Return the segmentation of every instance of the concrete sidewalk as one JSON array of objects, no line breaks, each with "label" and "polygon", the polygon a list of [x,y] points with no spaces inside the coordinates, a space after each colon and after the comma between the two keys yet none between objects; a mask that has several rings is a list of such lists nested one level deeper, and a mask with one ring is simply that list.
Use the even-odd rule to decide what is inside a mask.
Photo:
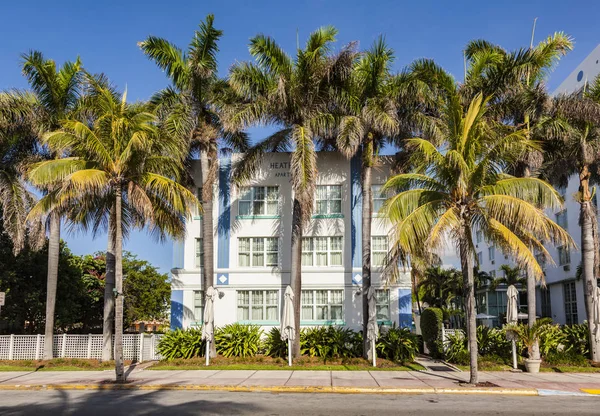
[{"label": "concrete sidewalk", "polygon": [[298,371],[278,370],[274,371],[232,370],[207,370],[167,371],[155,370],[132,370],[128,375],[128,383],[121,385],[114,385],[114,371],[82,371],[0,372],[0,390],[23,389],[158,389],[258,391],[340,392],[407,393],[463,393],[514,394],[527,395],[600,393],[600,373],[541,373],[537,374],[502,372],[480,372],[480,382],[490,382],[488,387],[470,387],[463,384],[469,380],[469,372],[389,371]]}]

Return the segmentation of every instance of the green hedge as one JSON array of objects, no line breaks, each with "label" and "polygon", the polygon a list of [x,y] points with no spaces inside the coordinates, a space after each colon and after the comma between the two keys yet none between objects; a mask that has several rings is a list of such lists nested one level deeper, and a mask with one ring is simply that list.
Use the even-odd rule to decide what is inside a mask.
[{"label": "green hedge", "polygon": [[377,355],[379,357],[403,364],[410,363],[414,361],[415,356],[419,349],[419,342],[417,336],[408,329],[404,328],[397,328],[394,323],[394,326],[381,335],[376,345]]},{"label": "green hedge", "polygon": [[422,313],[420,323],[424,342],[431,356],[435,358],[440,358],[443,354],[443,346],[440,338],[443,321],[443,313],[441,309],[437,308],[427,308]]}]

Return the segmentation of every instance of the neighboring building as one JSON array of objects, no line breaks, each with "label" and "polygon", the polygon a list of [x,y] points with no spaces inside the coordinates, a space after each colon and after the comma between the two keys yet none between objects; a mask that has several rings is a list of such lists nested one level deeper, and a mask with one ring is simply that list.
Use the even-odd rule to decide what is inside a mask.
[{"label": "neighboring building", "polygon": [[[221,294],[215,303],[215,325],[220,326],[235,322],[252,323],[266,327],[279,326],[284,289],[290,284],[292,193],[289,153],[271,153],[266,156],[256,177],[247,187],[238,189],[230,184],[231,167],[241,155],[221,159],[213,215],[215,219],[214,257],[215,275],[210,278]],[[362,298],[360,294],[362,281],[361,230],[360,158],[348,160],[338,153],[322,152],[318,154],[318,173],[314,212],[303,241],[302,294],[296,293],[302,301],[301,325],[342,325],[354,329],[362,329]],[[172,295],[171,328],[184,328],[201,324],[203,313],[203,253],[201,241],[201,216],[197,215],[187,224],[187,236],[184,242],[174,246],[174,267],[172,271]],[[408,326],[412,325],[410,273],[403,274],[399,282],[386,285],[380,276],[381,265],[388,252],[389,224],[381,218],[374,217],[372,231],[372,284],[377,290],[377,313],[381,324]],[[377,195],[373,203],[376,211],[385,198],[379,198],[377,189],[388,177],[391,158],[382,156],[380,166],[373,172],[373,184]],[[202,184],[199,164],[193,166],[193,175],[197,184]]]},{"label": "neighboring building", "polygon": [[[557,323],[563,324],[582,323],[586,318],[584,299],[583,281],[576,278],[577,269],[581,262],[581,252],[551,245],[545,245],[556,265],[544,265],[546,288],[538,284],[536,300],[537,315],[543,317],[550,317]],[[572,196],[578,192],[579,183],[577,177],[573,176],[569,180],[567,187],[559,190],[565,200],[565,207],[562,211],[548,213],[556,222],[568,231],[579,247],[581,243],[581,231],[579,225],[579,205]],[[600,72],[600,44],[592,52],[560,85],[553,94],[569,93],[582,90],[586,84],[592,82]],[[478,293],[479,303],[478,312],[500,317],[489,322],[498,325],[505,313],[506,307],[506,288],[499,287],[495,292],[483,289]],[[480,269],[491,274],[500,273],[499,269],[502,264],[515,265],[512,261],[497,249],[491,247],[476,234],[474,237],[477,242],[477,254],[480,258]],[[521,312],[527,312],[527,296],[521,296]],[[492,259],[491,251],[495,251]]]}]

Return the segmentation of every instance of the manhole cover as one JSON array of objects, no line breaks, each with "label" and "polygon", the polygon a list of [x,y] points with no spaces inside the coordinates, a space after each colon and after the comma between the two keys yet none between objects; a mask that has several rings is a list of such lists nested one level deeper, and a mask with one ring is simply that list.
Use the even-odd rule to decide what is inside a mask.
[{"label": "manhole cover", "polygon": [[428,368],[433,371],[444,371],[453,372],[454,370],[448,367],[444,366],[429,366]]}]

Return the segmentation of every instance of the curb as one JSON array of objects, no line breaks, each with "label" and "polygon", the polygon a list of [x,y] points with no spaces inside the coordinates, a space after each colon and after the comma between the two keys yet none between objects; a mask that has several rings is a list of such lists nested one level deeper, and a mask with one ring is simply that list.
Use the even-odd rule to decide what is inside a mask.
[{"label": "curb", "polygon": [[214,391],[247,392],[296,393],[324,393],[347,394],[464,394],[487,395],[539,396],[538,390],[533,388],[478,388],[474,387],[454,388],[365,388],[343,387],[321,387],[267,386],[230,386],[224,385],[220,386],[202,385],[161,385],[107,384],[58,384],[56,385],[0,385],[0,391],[21,390],[31,391],[40,390],[80,390],[113,391],[123,390],[130,391],[144,390],[148,391],[171,390],[194,391]]}]

